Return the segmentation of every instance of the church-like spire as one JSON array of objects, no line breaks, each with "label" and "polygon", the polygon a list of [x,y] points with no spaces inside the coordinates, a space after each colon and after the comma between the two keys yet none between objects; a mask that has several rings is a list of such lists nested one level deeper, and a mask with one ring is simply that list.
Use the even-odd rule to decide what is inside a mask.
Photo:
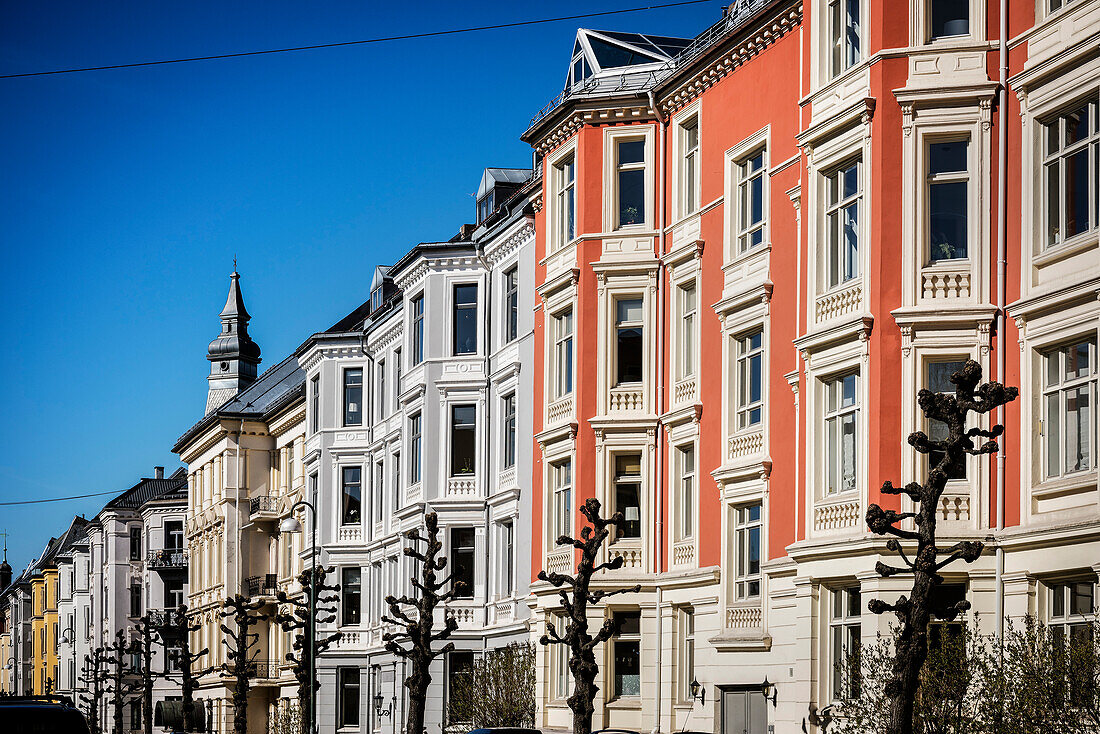
[{"label": "church-like spire", "polygon": [[209,345],[207,358],[211,363],[206,413],[210,413],[255,381],[261,359],[260,347],[249,337],[247,329],[250,317],[245,307],[239,281],[240,277],[234,259],[234,272],[230,275],[231,281],[226,303],[220,315],[222,325],[221,332]]}]

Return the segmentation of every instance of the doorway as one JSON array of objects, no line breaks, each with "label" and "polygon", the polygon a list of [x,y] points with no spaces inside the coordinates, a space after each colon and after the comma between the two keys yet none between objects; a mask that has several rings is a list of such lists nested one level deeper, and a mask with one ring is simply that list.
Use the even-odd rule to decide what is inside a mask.
[{"label": "doorway", "polygon": [[733,687],[723,688],[721,692],[721,706],[722,734],[768,734],[767,702],[758,686],[749,688],[743,687]]}]

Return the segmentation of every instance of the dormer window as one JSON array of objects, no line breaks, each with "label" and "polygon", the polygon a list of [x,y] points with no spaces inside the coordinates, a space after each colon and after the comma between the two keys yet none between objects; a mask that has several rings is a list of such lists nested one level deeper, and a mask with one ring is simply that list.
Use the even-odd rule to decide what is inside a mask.
[{"label": "dormer window", "polygon": [[378,287],[371,292],[371,310],[374,311],[381,307],[382,303],[382,288]]},{"label": "dormer window", "polygon": [[494,210],[494,196],[491,189],[487,194],[478,200],[477,205],[477,221],[479,224],[489,217]]}]

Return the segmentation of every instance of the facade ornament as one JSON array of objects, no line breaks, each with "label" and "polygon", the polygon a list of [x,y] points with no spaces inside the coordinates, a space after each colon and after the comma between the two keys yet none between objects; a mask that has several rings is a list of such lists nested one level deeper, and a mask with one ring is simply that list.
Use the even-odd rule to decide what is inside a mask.
[{"label": "facade ornament", "polygon": [[1025,348],[1026,332],[1026,317],[1022,316],[1016,316],[1014,319],[1018,334],[1018,343],[1021,353],[1023,353]]},{"label": "facade ornament", "polygon": [[904,137],[909,137],[912,131],[914,116],[914,106],[912,102],[901,102],[902,120],[902,127]]},{"label": "facade ornament", "polygon": [[909,324],[904,324],[899,327],[902,339],[902,345],[901,350],[903,357],[909,357],[911,352],[912,346],[913,327]]}]

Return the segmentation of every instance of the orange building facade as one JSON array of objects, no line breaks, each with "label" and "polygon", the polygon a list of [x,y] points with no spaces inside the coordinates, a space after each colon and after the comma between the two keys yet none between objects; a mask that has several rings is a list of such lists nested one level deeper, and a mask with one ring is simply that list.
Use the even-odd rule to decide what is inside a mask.
[{"label": "orange building facade", "polygon": [[[1100,327],[1100,52],[1100,2],[1009,2],[1005,30],[995,2],[739,1],[695,40],[580,30],[563,92],[538,114],[525,134],[541,163],[543,195],[536,207],[536,368],[533,568],[569,572],[575,559],[553,539],[580,530],[576,507],[592,495],[625,518],[624,536],[607,550],[625,565],[599,579],[602,587],[642,586],[592,610],[592,628],[613,616],[620,633],[597,651],[602,676],[594,726],[637,730],[798,731],[810,703],[823,706],[845,695],[841,664],[854,644],[887,629],[889,621],[867,612],[867,599],[897,597],[910,580],[878,578],[874,563],[891,555],[862,522],[869,503],[898,508],[898,498],[879,496],[881,483],[917,480],[926,466],[904,441],[912,430],[932,431],[914,405],[918,389],[949,390],[948,376],[967,358],[980,361],[987,377],[1020,387],[1021,397],[1003,412],[1006,433],[999,458],[974,458],[952,478],[939,509],[941,538],[986,540],[982,559],[945,568],[944,600],[968,597],[991,632],[1001,619],[1033,614],[1054,625],[1074,625],[1095,613],[1100,555],[1100,498],[1097,487],[1097,332]],[[553,646],[539,651],[539,726],[569,727],[569,681],[564,652]],[[534,636],[564,621],[555,589],[534,579]]]}]

